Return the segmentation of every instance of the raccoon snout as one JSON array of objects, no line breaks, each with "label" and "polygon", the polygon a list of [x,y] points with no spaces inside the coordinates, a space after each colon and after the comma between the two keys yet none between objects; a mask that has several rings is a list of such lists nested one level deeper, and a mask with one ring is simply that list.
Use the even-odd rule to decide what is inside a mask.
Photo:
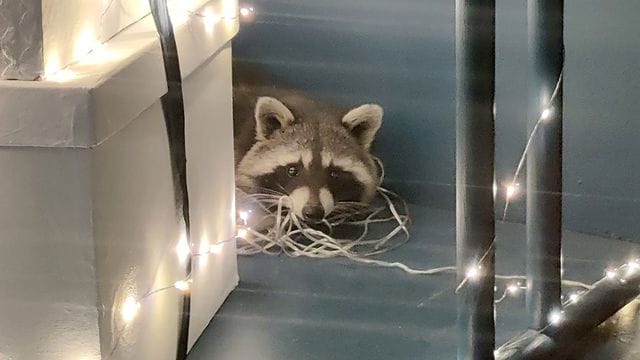
[{"label": "raccoon snout", "polygon": [[324,208],[320,205],[305,205],[302,211],[302,214],[305,220],[315,222],[321,222],[325,215]]}]

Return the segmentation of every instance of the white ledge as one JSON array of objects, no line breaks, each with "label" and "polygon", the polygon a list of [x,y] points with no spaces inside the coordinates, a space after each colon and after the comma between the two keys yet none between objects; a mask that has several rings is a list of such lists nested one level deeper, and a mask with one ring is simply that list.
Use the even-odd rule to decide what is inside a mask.
[{"label": "white ledge", "polygon": [[[59,73],[57,81],[0,81],[0,146],[61,147],[74,147],[85,148],[95,146],[123,128],[166,93],[167,89],[162,55],[158,37],[151,14],[124,30],[106,43],[103,47]],[[183,79],[187,77],[197,68],[218,52],[238,32],[239,24],[236,16],[213,21],[200,15],[207,11],[212,13],[223,8],[223,0],[215,0],[207,3],[193,14],[187,13],[175,20],[174,26]]]}]

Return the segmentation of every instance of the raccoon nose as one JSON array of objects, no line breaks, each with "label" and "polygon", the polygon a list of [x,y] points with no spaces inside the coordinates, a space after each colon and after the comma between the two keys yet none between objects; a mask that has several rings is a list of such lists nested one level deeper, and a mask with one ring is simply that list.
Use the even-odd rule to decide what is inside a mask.
[{"label": "raccoon nose", "polygon": [[307,205],[303,208],[302,213],[303,217],[304,215],[305,220],[310,220],[316,222],[320,222],[324,217],[324,210],[322,206],[318,205]]}]

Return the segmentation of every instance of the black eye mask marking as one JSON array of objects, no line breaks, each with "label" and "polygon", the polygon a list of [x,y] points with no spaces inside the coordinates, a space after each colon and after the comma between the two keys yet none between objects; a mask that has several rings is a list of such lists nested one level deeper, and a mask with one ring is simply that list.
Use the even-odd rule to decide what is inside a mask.
[{"label": "black eye mask marking", "polygon": [[281,193],[288,194],[299,186],[303,185],[304,181],[301,176],[304,170],[303,163],[299,161],[296,163],[291,163],[284,166],[279,166],[269,173],[258,177],[256,180],[258,187],[274,191]]},{"label": "black eye mask marking", "polygon": [[331,165],[327,170],[328,172],[328,182],[329,188],[336,202],[359,202],[361,199],[364,191],[364,187],[355,177],[351,172],[344,171],[342,168]]}]

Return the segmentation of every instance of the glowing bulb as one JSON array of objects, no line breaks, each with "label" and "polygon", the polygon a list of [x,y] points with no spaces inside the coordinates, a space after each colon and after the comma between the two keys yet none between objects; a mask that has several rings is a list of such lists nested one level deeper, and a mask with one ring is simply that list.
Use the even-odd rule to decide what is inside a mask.
[{"label": "glowing bulb", "polygon": [[239,216],[242,221],[244,225],[247,225],[249,217],[249,212],[244,210],[239,212]]},{"label": "glowing bulb", "polygon": [[206,31],[209,33],[213,33],[214,28],[217,23],[221,20],[220,16],[216,15],[213,11],[213,10],[209,8],[207,9],[206,9],[204,14],[203,19]]},{"label": "glowing bulb", "polygon": [[248,233],[247,229],[241,228],[243,229],[238,229],[237,233],[237,237],[244,239],[246,239],[248,235]]},{"label": "glowing bulb", "polygon": [[574,293],[570,295],[569,300],[572,302],[576,302],[578,300],[579,296],[577,293]]},{"label": "glowing bulb", "polygon": [[628,271],[627,269],[627,275],[632,275],[638,271],[639,269],[640,271],[640,264],[636,261],[632,261],[627,264]]},{"label": "glowing bulb", "polygon": [[186,234],[183,234],[180,239],[177,245],[176,246],[176,250],[179,260],[183,262],[185,260],[186,260],[189,255],[191,251],[189,244],[187,240]]},{"label": "glowing bulb", "polygon": [[223,0],[222,7],[222,14],[224,15],[220,16],[225,19],[233,19],[237,18],[238,10],[238,6],[237,1],[233,0]]},{"label": "glowing bulb", "polygon": [[[224,245],[223,243],[217,243],[219,244],[215,244],[211,245],[210,250],[211,253],[215,254],[219,254],[222,252]],[[238,233],[238,236],[240,236],[240,230]],[[241,229],[241,230],[245,230],[246,231],[245,229]]]},{"label": "glowing bulb", "polygon": [[518,285],[514,284],[510,285],[507,288],[508,293],[514,296],[518,294],[520,289]]},{"label": "glowing bulb", "polygon": [[86,54],[90,52],[96,45],[97,41],[93,31],[89,28],[88,28],[81,32],[76,41],[74,52],[74,56],[76,60],[82,58]]},{"label": "glowing bulb", "polygon": [[495,197],[497,195],[498,187],[496,183],[494,181],[493,186],[493,196]]},{"label": "glowing bulb", "polygon": [[246,7],[242,7],[241,9],[240,7],[240,15],[245,17],[250,15],[252,13],[251,8]]},{"label": "glowing bulb", "polygon": [[554,325],[558,325],[563,319],[564,318],[563,313],[562,311],[555,310],[551,312],[549,316],[549,320],[550,324]]},{"label": "glowing bulb", "polygon": [[122,305],[121,312],[121,316],[124,321],[128,323],[135,319],[140,307],[140,303],[136,301],[134,297],[127,297]]},{"label": "glowing bulb", "polygon": [[174,287],[179,290],[183,292],[187,292],[190,288],[190,281],[180,280],[176,282],[175,281]]},{"label": "glowing bulb", "polygon": [[62,69],[53,73],[45,75],[45,79],[49,81],[57,82],[62,83],[70,81],[77,77],[77,73],[71,70],[67,69]]},{"label": "glowing bulb", "polygon": [[552,114],[552,110],[551,108],[547,108],[542,112],[541,117],[542,120],[547,120]]},{"label": "glowing bulb", "polygon": [[518,184],[511,184],[506,187],[506,198],[509,199],[516,195],[517,193],[517,188]]},{"label": "glowing bulb", "polygon": [[466,273],[466,277],[471,280],[474,280],[479,277],[480,273],[480,267],[478,266],[473,266],[469,268]]},{"label": "glowing bulb", "polygon": [[615,271],[611,270],[607,270],[605,274],[608,279],[612,279],[616,278],[617,274]]},{"label": "glowing bulb", "polygon": [[208,242],[206,238],[205,238],[200,241],[199,249],[198,254],[201,255],[205,255],[209,253],[210,251],[210,247]]}]

